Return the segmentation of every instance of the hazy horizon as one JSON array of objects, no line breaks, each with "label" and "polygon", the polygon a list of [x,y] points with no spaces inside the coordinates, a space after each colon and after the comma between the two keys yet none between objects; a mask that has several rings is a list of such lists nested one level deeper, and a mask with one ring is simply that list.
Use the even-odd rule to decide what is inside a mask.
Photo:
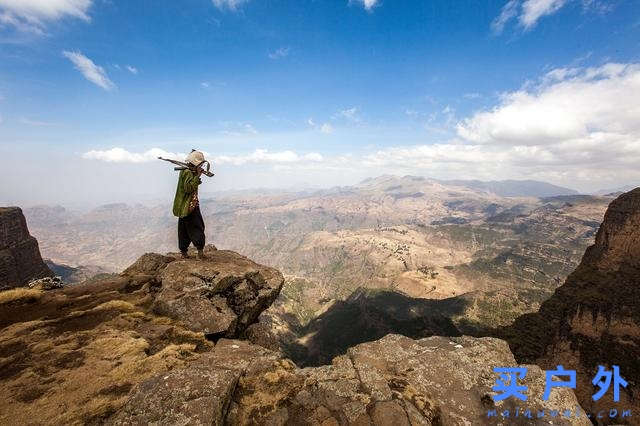
[{"label": "hazy horizon", "polygon": [[[130,206],[141,205],[147,207],[159,207],[164,205],[171,206],[174,194],[170,189],[166,193],[131,195],[126,197],[97,200],[53,200],[49,202],[39,201],[31,202],[24,200],[6,200],[0,199],[0,206],[17,206],[23,208],[48,207],[61,207],[79,212],[85,212],[96,208],[113,204],[125,204]],[[447,184],[447,180],[436,179],[428,176],[410,175],[380,175],[365,178],[359,181],[348,184],[324,186],[316,185],[291,185],[287,187],[251,187],[220,190],[201,191],[200,198],[204,200],[218,198],[231,197],[241,195],[257,196],[264,195],[275,195],[291,193],[308,193],[312,194],[319,191],[325,191],[333,189],[354,187],[371,179],[386,177],[401,178],[408,176],[432,179]],[[635,185],[628,185],[623,187],[603,188],[588,192],[582,192],[570,187],[558,185],[558,187],[577,192],[581,195],[604,195],[610,192],[626,191],[632,189]],[[485,183],[510,181],[519,182],[527,182],[532,180],[507,179],[498,181],[480,181]],[[553,184],[542,181],[533,181],[543,184]]]}]

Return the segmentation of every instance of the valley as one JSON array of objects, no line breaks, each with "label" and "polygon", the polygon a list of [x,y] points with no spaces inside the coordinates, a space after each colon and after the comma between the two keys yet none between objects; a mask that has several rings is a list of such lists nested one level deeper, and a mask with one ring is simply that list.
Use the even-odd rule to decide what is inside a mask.
[{"label": "valley", "polygon": [[[586,247],[591,244],[606,208],[613,196],[578,195],[562,188],[508,183],[479,185],[477,181],[447,183],[414,176],[382,176],[353,186],[310,192],[242,192],[201,198],[201,208],[205,217],[208,241],[220,248],[234,250],[283,272],[286,280],[282,293],[274,305],[264,313],[262,320],[271,324],[284,348],[294,360],[305,362],[310,335],[317,334],[318,325],[328,315],[334,330],[341,315],[326,314],[354,300],[354,294],[371,295],[370,291],[389,291],[412,300],[439,300],[456,329],[475,335],[489,328],[508,324],[521,314],[536,311],[578,264]],[[54,262],[104,273],[120,271],[145,252],[176,251],[175,219],[167,206],[112,204],[86,212],[72,212],[60,207],[43,206],[24,210],[33,235],[38,239],[43,256]],[[376,304],[385,304],[385,297],[375,297]],[[316,360],[328,358],[328,353],[316,356]]]}]

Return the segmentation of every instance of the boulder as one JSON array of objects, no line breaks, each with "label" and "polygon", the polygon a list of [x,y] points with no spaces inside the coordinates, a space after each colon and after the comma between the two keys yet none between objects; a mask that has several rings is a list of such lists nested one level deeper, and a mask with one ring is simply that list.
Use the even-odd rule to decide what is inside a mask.
[{"label": "boulder", "polygon": [[[208,247],[205,251],[206,256],[205,260],[191,259],[179,259],[167,262],[165,266],[156,269],[157,279],[162,282],[153,304],[153,312],[186,322],[191,330],[204,333],[214,339],[222,337],[239,337],[252,324],[256,322],[260,313],[269,307],[277,297],[284,283],[284,279],[281,273],[275,269],[260,265],[237,253]],[[139,265],[135,267],[147,274],[152,268],[146,268]],[[165,261],[157,259],[147,263],[155,265]]]},{"label": "boulder", "polygon": [[33,289],[44,290],[53,290],[63,288],[64,284],[61,277],[47,277],[39,279],[29,282],[28,287]]}]

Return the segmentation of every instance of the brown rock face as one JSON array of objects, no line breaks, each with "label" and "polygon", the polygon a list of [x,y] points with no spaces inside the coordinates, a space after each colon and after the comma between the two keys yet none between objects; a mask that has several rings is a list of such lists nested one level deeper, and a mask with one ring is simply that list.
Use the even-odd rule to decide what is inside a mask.
[{"label": "brown rock face", "polygon": [[[515,361],[505,342],[491,338],[478,339],[467,337],[454,338],[434,337],[418,340],[396,335],[389,335],[380,340],[356,346],[327,366],[300,369],[276,353],[243,341],[222,339],[211,352],[204,354],[189,368],[155,376],[140,384],[132,390],[125,405],[108,423],[119,424],[178,424],[359,425],[416,425],[549,424],[549,419],[536,419],[537,410],[554,410],[575,409],[577,402],[574,393],[566,388],[554,390],[549,401],[541,401],[544,385],[544,374],[537,366],[530,366],[524,385],[529,385],[530,395],[526,404],[534,418],[528,421],[487,418],[488,410],[515,412],[516,404],[507,400],[494,404],[491,397],[496,374],[492,372],[493,365],[516,366]],[[578,418],[555,418],[553,425],[591,425],[584,415]],[[195,412],[199,414],[186,423],[184,415]],[[229,407],[225,413],[219,407]]]},{"label": "brown rock face", "polygon": [[[256,322],[260,314],[271,305],[278,295],[284,283],[284,278],[279,271],[258,264],[234,252],[217,250],[212,246],[208,246],[205,251],[206,260],[176,260],[156,269],[156,278],[161,284],[153,305],[153,310],[158,314],[185,321],[190,329],[197,332],[202,332],[215,339],[221,337],[238,337],[244,333],[248,326]],[[159,260],[160,266],[164,262]]]},{"label": "brown rock face", "polygon": [[[522,316],[504,332],[517,359],[521,362],[535,362],[544,367],[551,368],[559,364],[577,371],[578,381],[577,394],[583,407],[591,411],[608,410],[613,407],[633,409],[635,415],[640,409],[640,294],[640,187],[620,196],[610,204],[597,234],[595,244],[587,249],[581,263],[549,300],[543,303],[539,312]],[[628,387],[620,389],[620,403],[613,402],[612,388],[598,403],[591,400],[595,389],[591,383],[599,364],[611,369],[611,365],[618,365],[622,376],[628,381]]]},{"label": "brown rock face", "polygon": [[16,207],[0,208],[0,289],[12,288],[22,286],[35,279],[53,275],[42,259],[40,254],[37,240],[29,234],[25,218],[20,208]]}]

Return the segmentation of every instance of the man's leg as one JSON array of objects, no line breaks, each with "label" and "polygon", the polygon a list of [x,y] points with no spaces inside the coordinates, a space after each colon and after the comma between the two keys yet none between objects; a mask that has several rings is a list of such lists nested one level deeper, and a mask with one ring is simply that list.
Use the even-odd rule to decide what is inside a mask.
[{"label": "man's leg", "polygon": [[205,243],[205,227],[204,222],[198,205],[188,217],[188,223],[187,228],[190,240],[198,250],[198,258],[204,258],[203,250]]},{"label": "man's leg", "polygon": [[188,231],[187,226],[187,222],[186,218],[178,218],[178,241],[179,249],[183,257],[187,257],[188,248],[191,242]]}]

